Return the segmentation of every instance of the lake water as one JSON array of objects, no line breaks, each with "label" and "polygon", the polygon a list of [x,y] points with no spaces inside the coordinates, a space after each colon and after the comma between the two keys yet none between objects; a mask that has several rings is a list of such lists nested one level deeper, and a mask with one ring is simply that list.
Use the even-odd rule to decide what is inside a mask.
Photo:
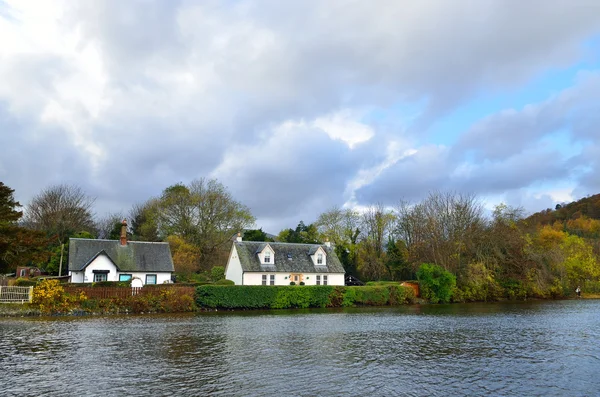
[{"label": "lake water", "polygon": [[531,396],[600,396],[600,301],[572,301],[411,306],[394,308],[228,313],[209,313],[189,315],[104,317],[33,319],[0,319],[0,395],[31,396],[102,396],[125,395],[161,396],[207,395],[216,396],[446,396],[450,395]]}]

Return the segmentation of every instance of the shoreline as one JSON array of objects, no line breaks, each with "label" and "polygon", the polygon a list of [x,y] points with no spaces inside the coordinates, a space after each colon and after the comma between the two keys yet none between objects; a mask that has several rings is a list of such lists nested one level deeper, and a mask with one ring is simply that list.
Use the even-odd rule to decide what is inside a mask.
[{"label": "shoreline", "polygon": [[[75,309],[68,313],[60,313],[50,314],[42,313],[38,308],[34,307],[30,304],[8,304],[4,303],[0,305],[0,319],[7,318],[21,318],[44,317],[52,318],[65,317],[89,317],[106,316],[149,315],[189,314],[223,312],[246,312],[270,310],[309,310],[313,308],[263,309],[238,309],[216,308],[199,308],[189,311],[162,312],[158,311],[132,312],[127,310],[119,311],[96,312],[79,309]],[[416,302],[399,305],[364,305],[348,306],[348,308],[369,307],[393,307],[406,306],[435,305],[419,299]],[[579,298],[573,297],[558,299],[534,299],[537,301],[558,301],[581,300],[593,300],[600,299],[600,294],[587,294]],[[483,303],[493,303],[512,302],[507,300],[499,300],[497,301],[485,301],[459,302],[449,303],[449,305]],[[522,300],[515,300],[514,302],[525,302]],[[315,309],[324,309],[322,308],[314,308]]]}]

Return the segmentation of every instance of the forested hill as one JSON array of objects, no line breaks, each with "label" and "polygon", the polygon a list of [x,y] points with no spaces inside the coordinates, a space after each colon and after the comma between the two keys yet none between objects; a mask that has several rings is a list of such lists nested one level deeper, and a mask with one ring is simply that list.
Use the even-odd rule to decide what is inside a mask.
[{"label": "forested hill", "polygon": [[568,204],[557,204],[555,209],[547,209],[533,214],[525,219],[526,223],[531,227],[542,225],[554,224],[556,221],[566,223],[570,221],[576,221],[578,218],[600,220],[600,193],[592,196],[586,197]]}]

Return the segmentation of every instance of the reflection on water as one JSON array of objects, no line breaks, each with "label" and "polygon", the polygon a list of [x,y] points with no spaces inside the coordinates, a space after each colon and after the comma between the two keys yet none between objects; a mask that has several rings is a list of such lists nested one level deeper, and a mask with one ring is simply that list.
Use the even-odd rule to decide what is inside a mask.
[{"label": "reflection on water", "polygon": [[319,396],[462,395],[598,395],[600,388],[600,301],[561,301],[551,302],[408,306],[396,308],[219,313],[189,315],[40,319],[0,319],[1,394],[22,396],[111,395]]}]

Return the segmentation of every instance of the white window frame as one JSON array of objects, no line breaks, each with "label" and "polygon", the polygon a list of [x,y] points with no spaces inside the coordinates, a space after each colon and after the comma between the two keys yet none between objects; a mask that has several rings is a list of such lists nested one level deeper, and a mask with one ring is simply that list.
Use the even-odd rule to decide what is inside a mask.
[{"label": "white window frame", "polygon": [[317,255],[317,263],[318,265],[322,265],[323,263],[323,254],[319,252]]},{"label": "white window frame", "polygon": [[99,282],[108,281],[108,274],[106,273],[94,273],[94,282]]},{"label": "white window frame", "polygon": [[316,285],[321,285],[321,277],[320,275],[316,275]]},{"label": "white window frame", "polygon": [[275,285],[275,275],[273,274],[272,273],[269,277],[269,285]]},{"label": "white window frame", "polygon": [[[155,274],[146,274],[145,281],[147,282],[144,284],[149,285],[156,285],[157,283],[157,275]],[[153,277],[152,276],[154,277],[154,282],[152,283],[149,282],[149,277]]]},{"label": "white window frame", "polygon": [[323,275],[323,285],[328,285],[328,277],[327,275]]},{"label": "white window frame", "polygon": [[262,276],[262,285],[267,285],[267,276],[268,275],[264,274]]},{"label": "white window frame", "polygon": [[264,263],[271,263],[271,253],[270,251],[266,251],[264,255]]}]

